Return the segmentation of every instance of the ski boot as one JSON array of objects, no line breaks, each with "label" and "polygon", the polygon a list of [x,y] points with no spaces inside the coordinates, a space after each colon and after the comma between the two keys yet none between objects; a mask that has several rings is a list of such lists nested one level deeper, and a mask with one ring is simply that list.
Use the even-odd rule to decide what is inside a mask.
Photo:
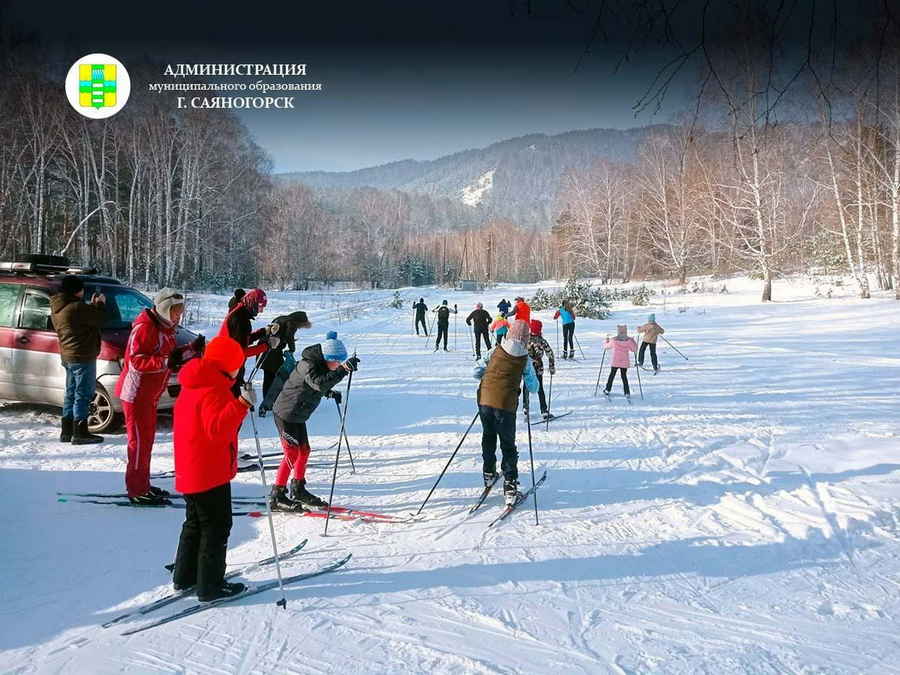
[{"label": "ski boot", "polygon": [[504,482],[504,499],[507,507],[515,505],[520,496],[518,481],[516,480],[510,480],[506,479]]},{"label": "ski boot", "polygon": [[309,510],[328,508],[328,503],[319,497],[312,494],[306,488],[306,479],[293,479],[290,484],[291,498],[294,502],[299,503],[305,508]]},{"label": "ski boot", "polygon": [[498,478],[498,474],[495,472],[484,472],[483,477],[484,485],[485,489],[489,489],[495,483]]},{"label": "ski boot", "polygon": [[61,417],[61,429],[59,439],[60,442],[71,442],[73,432],[74,422],[72,417]]},{"label": "ski boot", "polygon": [[548,411],[542,411],[541,413],[541,417],[543,421],[546,421],[552,417]]},{"label": "ski boot", "polygon": [[308,510],[298,501],[293,500],[289,497],[285,486],[273,486],[272,490],[268,499],[270,511],[295,512],[300,512]]},{"label": "ski boot", "polygon": [[101,443],[104,441],[103,437],[88,433],[87,420],[74,420],[73,431],[71,439],[71,443],[74,445],[80,445]]},{"label": "ski boot", "polygon": [[165,498],[172,496],[170,492],[164,489],[156,487],[151,485],[149,488],[149,494],[152,494]]},{"label": "ski boot", "polygon": [[246,585],[238,582],[232,583],[223,581],[220,586],[199,591],[197,597],[200,602],[211,602],[219,599],[232,597],[241,593],[245,590]]},{"label": "ski boot", "polygon": [[610,394],[610,390],[608,389],[604,389],[603,392],[604,395],[609,396]]},{"label": "ski boot", "polygon": [[149,490],[147,493],[134,497],[129,497],[129,501],[132,505],[139,506],[159,506],[170,505],[171,501],[164,496],[156,494]]}]

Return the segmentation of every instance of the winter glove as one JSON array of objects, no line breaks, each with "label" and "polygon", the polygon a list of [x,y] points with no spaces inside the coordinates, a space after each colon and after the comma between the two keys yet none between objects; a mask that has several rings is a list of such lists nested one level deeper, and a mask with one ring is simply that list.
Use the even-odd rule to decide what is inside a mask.
[{"label": "winter glove", "polygon": [[255,341],[259,342],[264,340],[266,336],[267,332],[266,327],[258,330],[251,333],[248,339],[252,342]]},{"label": "winter glove", "polygon": [[342,396],[341,392],[337,391],[330,391],[331,395],[330,397],[335,400],[338,406],[340,406],[342,402]]},{"label": "winter glove", "polygon": [[253,409],[256,403],[256,394],[252,384],[248,382],[242,385],[240,397],[251,410]]},{"label": "winter glove", "polygon": [[184,360],[183,349],[176,349],[169,355],[167,362],[167,368],[173,372],[178,371],[183,364]]},{"label": "winter glove", "polygon": [[266,330],[269,335],[275,335],[279,332],[280,328],[280,324],[273,322],[266,327]]},{"label": "winter glove", "polygon": [[555,366],[552,366],[548,368],[551,375],[555,375]]},{"label": "winter glove", "polygon": [[342,365],[349,372],[354,372],[358,370],[358,364],[360,363],[360,359],[355,356],[348,358]]},{"label": "winter glove", "polygon": [[268,346],[269,344],[270,349],[277,349],[281,343],[281,339],[275,335],[271,335],[267,340]]},{"label": "winter glove", "polygon": [[196,355],[202,355],[205,349],[206,341],[205,335],[201,334],[190,343],[190,348],[192,352]]}]

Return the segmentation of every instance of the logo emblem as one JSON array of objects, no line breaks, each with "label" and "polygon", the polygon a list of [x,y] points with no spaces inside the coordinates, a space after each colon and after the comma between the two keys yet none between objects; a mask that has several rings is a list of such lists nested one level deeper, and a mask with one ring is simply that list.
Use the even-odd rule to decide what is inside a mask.
[{"label": "logo emblem", "polygon": [[69,70],[66,80],[66,94],[71,106],[83,116],[94,119],[109,118],[123,108],[129,98],[131,85],[129,76],[123,64],[115,58],[105,54],[96,53],[84,56],[73,64]]}]

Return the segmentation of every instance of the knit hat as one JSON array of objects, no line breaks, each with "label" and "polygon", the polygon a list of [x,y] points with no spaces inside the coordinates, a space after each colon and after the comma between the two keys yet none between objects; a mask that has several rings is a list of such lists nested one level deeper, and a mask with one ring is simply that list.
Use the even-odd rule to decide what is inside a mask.
[{"label": "knit hat", "polygon": [[480,303],[476,303],[476,309],[480,309],[479,310],[483,309],[483,304],[479,302]]},{"label": "knit hat", "polygon": [[530,334],[533,336],[537,336],[541,335],[542,329],[542,321],[535,319],[530,321]]},{"label": "knit hat", "polygon": [[257,314],[265,308],[267,304],[267,297],[263,289],[255,288],[246,293],[239,303],[245,307],[253,314]]},{"label": "knit hat", "polygon": [[326,361],[335,361],[342,362],[346,360],[348,356],[347,351],[342,341],[338,339],[337,332],[333,331],[329,331],[326,336],[326,340],[320,345]]},{"label": "knit hat", "polygon": [[527,344],[529,337],[529,325],[526,321],[514,320],[510,325],[507,335],[505,339],[516,341]]},{"label": "knit hat", "polygon": [[448,305],[448,302],[445,298],[442,302],[442,305]]},{"label": "knit hat", "polygon": [[69,295],[74,295],[83,290],[84,288],[84,283],[81,278],[73,275],[65,275],[61,281],[61,291]]},{"label": "knit hat", "polygon": [[225,372],[230,372],[239,369],[243,364],[245,360],[244,352],[239,343],[230,337],[224,336],[218,336],[207,343],[203,356],[203,360],[218,367]]},{"label": "knit hat", "polygon": [[627,338],[627,325],[617,325],[617,339],[623,339]]},{"label": "knit hat", "polygon": [[157,313],[165,320],[170,320],[170,312],[172,307],[178,305],[184,305],[185,301],[184,295],[180,292],[167,287],[160,290],[154,298],[154,306]]},{"label": "knit hat", "polygon": [[652,313],[648,315],[648,322],[653,323],[657,322],[656,321],[655,315],[656,314]]}]

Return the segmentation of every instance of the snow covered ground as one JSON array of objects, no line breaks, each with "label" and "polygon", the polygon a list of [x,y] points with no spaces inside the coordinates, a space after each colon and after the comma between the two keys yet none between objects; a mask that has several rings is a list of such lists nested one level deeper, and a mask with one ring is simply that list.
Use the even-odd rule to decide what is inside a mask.
[{"label": "snow covered ground", "polygon": [[[535,464],[550,477],[538,494],[541,523],[535,527],[533,510],[523,508],[497,529],[484,527],[500,511],[500,491],[471,519],[464,515],[480,484],[480,425],[476,424],[419,522],[396,524],[333,521],[322,538],[323,521],[281,514],[274,525],[282,550],[308,537],[305,552],[284,566],[292,574],[350,551],[354,557],[344,570],[289,588],[287,611],[275,607],[276,593],[262,594],[130,637],[119,636],[128,623],[103,630],[100,623],[170,591],[163,564],[172,560],[183,514],[175,509],[145,510],[56,502],[56,491],[122,491],[125,436],[116,434],[101,446],[75,447],[56,442],[58,413],[51,408],[11,403],[0,406],[0,575],[0,671],[18,673],[557,673],[899,672],[900,647],[900,424],[897,419],[900,315],[895,300],[816,299],[801,280],[777,282],[774,303],[759,304],[759,282],[734,280],[726,294],[654,295],[652,309],[688,362],[663,344],[661,374],[641,373],[644,401],[633,370],[634,400],[593,398],[603,335],[643,321],[648,309],[621,305],[609,321],[578,320],[577,336],[587,359],[560,363],[553,384],[553,409],[574,414],[533,432]],[[298,341],[309,345],[334,327],[363,360],[350,397],[348,426],[357,472],[342,463],[334,503],[403,515],[418,508],[475,412],[470,343],[461,316],[456,352],[432,354],[431,343],[412,335],[412,311],[385,308],[391,292],[362,291],[339,294],[275,294],[260,323],[288,310],[307,309],[316,325]],[[315,464],[309,474],[311,490],[327,497],[338,415],[324,403],[309,424]],[[229,564],[248,563],[271,552],[265,520],[236,517],[229,548]],[[498,300],[535,287],[501,287],[479,296],[420,288],[401,292],[407,302],[422,295],[431,306],[446,296],[467,312],[478,298],[492,308]],[[191,311],[198,328],[211,335],[226,303],[223,297],[197,296]],[[154,455],[153,471],[172,468],[171,421],[163,419]],[[258,474],[238,474],[235,495],[261,495]],[[258,421],[264,451],[278,446],[274,424],[269,417]],[[526,428],[519,424],[522,483],[530,485]],[[249,422],[242,431],[242,452],[255,450]],[[545,335],[556,348],[554,323],[544,311]],[[272,579],[275,570],[266,567],[251,578]]]}]

